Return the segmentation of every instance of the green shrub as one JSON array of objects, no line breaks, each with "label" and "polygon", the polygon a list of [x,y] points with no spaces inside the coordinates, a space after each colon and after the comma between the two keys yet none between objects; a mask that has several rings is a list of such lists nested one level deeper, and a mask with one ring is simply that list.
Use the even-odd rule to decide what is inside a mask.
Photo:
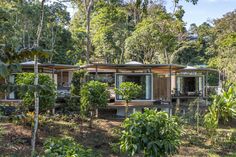
[{"label": "green shrub", "polygon": [[125,109],[125,115],[127,119],[128,116],[128,104],[131,100],[135,98],[141,93],[142,89],[143,88],[139,85],[135,83],[131,82],[122,82],[118,88],[115,88],[115,93],[118,95],[122,96],[122,99],[125,100],[126,104]]},{"label": "green shrub", "polygon": [[105,108],[107,105],[108,100],[109,96],[109,92],[107,89],[108,85],[106,83],[102,83],[98,81],[90,81],[82,87],[81,92],[81,113],[83,114],[86,112],[90,111],[90,127],[92,127],[92,122],[95,110],[101,108]]},{"label": "green shrub", "polygon": [[55,102],[56,94],[56,86],[53,82],[49,75],[41,74],[39,74],[39,85],[38,87],[34,87],[34,79],[35,77],[33,73],[24,73],[22,74],[18,74],[16,80],[16,81],[19,86],[24,86],[28,88],[25,88],[25,90],[20,89],[19,94],[20,98],[23,99],[24,105],[26,106],[27,110],[32,110],[34,106],[34,91],[37,90],[39,91],[39,100],[40,112],[45,111],[53,108]]},{"label": "green shrub", "polygon": [[74,96],[78,96],[80,95],[80,91],[83,83],[85,83],[85,81],[86,71],[82,70],[80,71],[74,72],[73,75],[71,83],[71,95]]},{"label": "green shrub", "polygon": [[70,97],[65,97],[65,103],[60,103],[63,105],[60,105],[61,110],[65,113],[66,113],[70,112],[68,113],[74,112],[78,113],[80,110],[80,96],[68,96]]},{"label": "green shrub", "polygon": [[180,144],[180,140],[181,128],[176,117],[168,117],[168,114],[164,112],[158,112],[155,110],[151,110],[145,109],[144,113],[138,112],[135,113],[125,120],[122,125],[124,129],[121,134],[120,141],[120,148],[122,152],[125,152],[132,156],[135,154],[142,153],[147,157],[153,156],[154,157],[163,156],[167,156],[167,155],[176,153]]},{"label": "green shrub", "polygon": [[72,139],[68,139],[50,138],[44,144],[44,156],[47,157],[54,157],[58,156],[63,157],[93,157],[98,156],[91,150],[93,149],[87,149],[85,148],[81,145],[77,143],[73,140]]},{"label": "green shrub", "polygon": [[231,84],[224,90],[221,91],[223,92],[219,95],[217,95],[213,96],[213,100],[212,104],[208,107],[208,112],[204,117],[204,123],[206,128],[209,132],[211,136],[213,135],[212,132],[215,132],[218,127],[220,119],[221,120],[225,121],[223,122],[228,122],[230,118],[231,119],[236,118],[236,85],[232,84]]}]

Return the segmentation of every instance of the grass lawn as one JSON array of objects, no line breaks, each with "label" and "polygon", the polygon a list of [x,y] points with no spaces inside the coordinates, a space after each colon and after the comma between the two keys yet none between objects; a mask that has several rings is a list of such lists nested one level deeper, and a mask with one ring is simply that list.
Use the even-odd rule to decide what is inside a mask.
[{"label": "grass lawn", "polygon": [[[43,151],[43,144],[46,138],[51,137],[72,137],[78,142],[86,147],[92,148],[97,152],[99,152],[102,156],[107,157],[116,157],[125,156],[113,150],[112,144],[117,142],[118,138],[117,131],[120,127],[122,121],[121,119],[107,118],[99,118],[94,121],[94,126],[92,129],[88,127],[88,122],[83,123],[83,128],[80,127],[81,123],[76,117],[70,116],[71,117],[63,116],[57,116],[53,118],[44,119],[41,123],[39,127],[39,138],[37,142],[37,150],[41,155]],[[236,156],[236,146],[224,147],[224,143],[218,143],[214,145],[211,144],[210,139],[206,135],[203,129],[198,133],[189,126],[184,126],[184,133],[182,137],[182,144],[179,150],[179,154],[175,155],[177,157],[195,156],[198,157],[215,157],[222,156],[231,157]],[[0,138],[0,156],[30,156],[30,151],[31,129],[29,126],[17,125],[14,123],[4,122],[0,122],[0,125],[2,129],[2,134]],[[229,132],[234,129],[221,129],[221,131]]]}]

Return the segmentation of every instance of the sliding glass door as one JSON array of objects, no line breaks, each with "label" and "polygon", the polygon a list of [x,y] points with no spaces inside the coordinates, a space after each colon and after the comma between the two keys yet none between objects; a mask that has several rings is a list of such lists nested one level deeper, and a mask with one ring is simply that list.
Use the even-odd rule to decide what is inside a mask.
[{"label": "sliding glass door", "polygon": [[[136,100],[151,100],[152,98],[152,74],[148,73],[149,74],[116,74],[116,88],[120,88],[119,87],[122,82],[133,82],[141,86],[142,87],[142,91],[138,97],[137,96]],[[122,100],[122,97],[120,95],[116,95],[116,99],[118,100]]]}]

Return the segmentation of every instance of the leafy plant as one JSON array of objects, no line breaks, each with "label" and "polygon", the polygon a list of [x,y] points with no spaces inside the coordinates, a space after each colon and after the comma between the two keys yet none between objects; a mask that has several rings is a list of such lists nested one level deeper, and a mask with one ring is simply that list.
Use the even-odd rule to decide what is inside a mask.
[{"label": "leafy plant", "polygon": [[92,123],[94,115],[95,110],[99,108],[103,108],[107,106],[107,102],[109,97],[109,92],[107,89],[108,85],[106,83],[102,83],[98,81],[90,81],[82,87],[80,94],[81,94],[81,113],[83,114],[89,111],[90,111],[90,127],[92,127]]},{"label": "leafy plant", "polygon": [[128,116],[128,104],[130,101],[138,96],[142,90],[142,87],[139,85],[135,83],[131,82],[122,82],[118,88],[115,88],[115,93],[118,95],[122,96],[122,99],[125,100],[126,104],[125,109],[125,115],[127,119]]},{"label": "leafy plant", "polygon": [[168,114],[164,112],[158,112],[154,110],[145,109],[144,113],[138,112],[132,114],[129,118],[124,121],[122,125],[124,129],[121,134],[120,141],[120,147],[121,151],[126,152],[132,156],[139,153],[143,153],[147,157],[154,156],[156,157],[161,156],[165,156],[176,153],[180,144],[180,140],[181,128],[176,117],[168,117]]},{"label": "leafy plant", "polygon": [[82,85],[85,81],[86,71],[84,70],[80,70],[82,71],[74,72],[73,75],[71,83],[71,95],[74,96],[79,96],[80,94],[80,92]]},{"label": "leafy plant", "polygon": [[230,119],[236,117],[236,86],[234,85],[230,85],[225,91],[224,89],[220,95],[216,95],[213,97],[213,101],[211,105],[208,109],[209,111],[204,117],[204,123],[206,128],[211,132],[215,132],[215,131],[218,126],[220,118],[221,119],[226,122]]},{"label": "leafy plant", "polygon": [[71,156],[77,157],[75,156],[82,157],[93,157],[98,156],[90,149],[84,148],[83,146],[75,142],[75,141],[71,139],[61,138],[63,139],[57,138],[49,138],[44,144],[44,156],[47,157],[57,156],[64,157],[73,157]]},{"label": "leafy plant", "polygon": [[18,74],[16,80],[17,84],[21,86],[29,86],[24,91],[22,90],[19,91],[19,95],[21,99],[23,99],[24,104],[28,110],[32,110],[34,105],[34,92],[35,90],[39,90],[39,100],[40,112],[45,111],[50,109],[53,108],[55,102],[56,92],[56,85],[55,85],[50,77],[50,76],[43,74],[39,74],[39,85],[38,87],[34,87],[34,77],[35,77],[33,73],[21,73],[23,74]]}]

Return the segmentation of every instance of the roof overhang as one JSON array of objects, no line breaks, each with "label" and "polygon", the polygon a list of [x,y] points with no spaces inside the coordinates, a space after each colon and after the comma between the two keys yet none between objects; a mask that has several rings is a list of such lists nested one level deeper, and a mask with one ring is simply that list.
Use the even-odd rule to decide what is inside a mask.
[{"label": "roof overhang", "polygon": [[181,69],[184,69],[186,66],[175,64],[103,64],[98,63],[94,64],[90,64],[79,67],[82,69],[85,69],[91,72],[98,71],[116,72],[118,70],[143,70],[148,69],[152,71],[153,72],[157,72],[165,73],[170,71],[177,71]]},{"label": "roof overhang", "polygon": [[[80,69],[79,68],[79,66],[70,65],[62,64],[38,64],[39,69],[40,68],[44,68],[58,70],[66,70],[71,71]],[[23,68],[33,68],[34,66],[34,64],[21,64]]]}]

